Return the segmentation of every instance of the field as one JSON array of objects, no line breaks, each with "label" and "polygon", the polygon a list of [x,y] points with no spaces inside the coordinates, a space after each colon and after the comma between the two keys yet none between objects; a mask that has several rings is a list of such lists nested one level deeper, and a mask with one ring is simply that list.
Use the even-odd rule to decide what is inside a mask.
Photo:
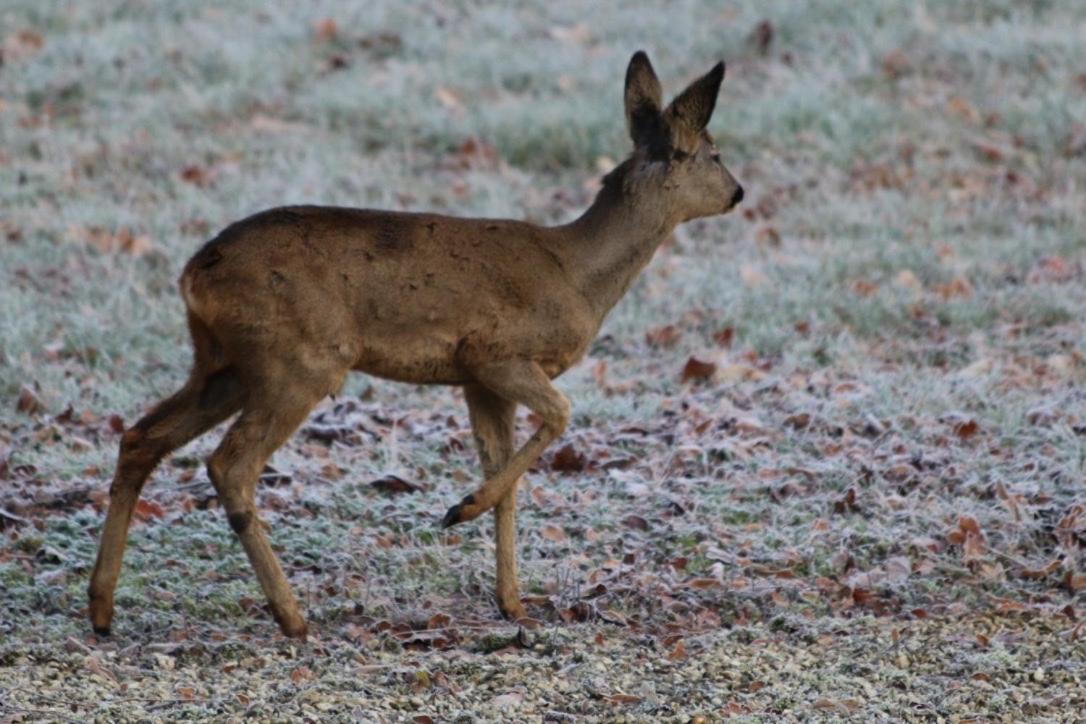
[{"label": "field", "polygon": [[[233,719],[406,721],[1025,720],[1075,720],[1086,710],[1086,51],[1086,4],[1056,0],[668,2],[348,3],[6,0],[0,21],[0,721]],[[354,377],[274,457],[257,494],[273,540],[314,632],[305,645],[280,637],[202,466],[222,431],[175,452],[150,480],[132,526],[112,637],[98,640],[87,625],[85,592],[121,431],[183,382],[191,359],[176,279],[188,256],[226,224],[265,207],[304,202],[567,222],[591,202],[602,174],[628,153],[621,83],[630,54],[646,48],[670,96],[721,58],[729,68],[710,128],[747,197],[736,213],[681,226],[612,315],[584,360],[557,382],[575,405],[571,427],[520,488],[520,555],[522,587],[532,619],[522,627],[500,620],[492,597],[493,545],[490,518],[444,532],[437,521],[479,478],[461,392]]]}]

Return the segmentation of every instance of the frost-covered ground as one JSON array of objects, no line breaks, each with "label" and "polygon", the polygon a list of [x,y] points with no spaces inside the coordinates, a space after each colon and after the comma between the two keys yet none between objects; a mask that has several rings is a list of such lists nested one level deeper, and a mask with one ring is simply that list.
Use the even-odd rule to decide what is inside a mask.
[{"label": "frost-covered ground", "polygon": [[[1072,720],[1086,708],[1086,366],[1083,319],[1086,308],[1086,6],[1070,2],[820,2],[524,3],[177,2],[8,0],[0,15],[0,720],[246,717],[379,720],[812,719]],[[536,622],[524,631],[499,619],[491,597],[493,553],[489,520],[442,533],[435,522],[478,478],[460,393],[356,378],[273,458],[259,500],[314,634],[306,645],[280,638],[200,464],[217,434],[175,453],[152,478],[131,534],[112,639],[96,641],[85,622],[85,589],[121,429],[182,382],[190,359],[175,278],[189,254],[226,223],[270,205],[311,202],[567,221],[591,200],[599,175],[627,152],[620,89],[627,59],[645,47],[670,93],[723,57],[729,71],[711,128],[748,197],[738,214],[684,226],[613,315],[585,361],[558,382],[576,408],[571,430],[523,486],[520,548],[524,592]],[[370,484],[391,474],[420,488],[412,493]]]}]

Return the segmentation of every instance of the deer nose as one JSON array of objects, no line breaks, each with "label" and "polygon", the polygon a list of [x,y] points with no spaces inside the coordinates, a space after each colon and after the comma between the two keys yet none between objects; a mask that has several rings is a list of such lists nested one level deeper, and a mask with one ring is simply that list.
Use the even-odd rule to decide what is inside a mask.
[{"label": "deer nose", "polygon": [[744,190],[741,186],[737,186],[731,200],[731,205],[734,206],[738,205],[744,198]]}]

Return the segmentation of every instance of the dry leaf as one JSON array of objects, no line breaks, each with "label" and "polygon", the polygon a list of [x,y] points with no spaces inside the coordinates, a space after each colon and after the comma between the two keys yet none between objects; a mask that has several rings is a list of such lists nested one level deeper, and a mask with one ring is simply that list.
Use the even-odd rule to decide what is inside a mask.
[{"label": "dry leaf", "polygon": [[165,514],[163,507],[158,503],[154,501],[146,499],[140,499],[135,505],[134,515],[137,520],[144,521],[163,518]]},{"label": "dry leaf", "polygon": [[333,40],[338,36],[338,27],[336,21],[330,18],[324,18],[314,23],[314,36],[319,41],[325,42]]},{"label": "dry leaf", "polygon": [[667,325],[649,329],[646,333],[646,343],[650,346],[655,347],[666,348],[675,346],[682,337],[682,333],[673,325]]},{"label": "dry leaf", "polygon": [[735,332],[734,327],[730,326],[722,328],[713,334],[713,340],[719,345],[723,347],[730,347],[733,341]]},{"label": "dry leaf", "polygon": [[435,91],[435,96],[440,103],[449,111],[459,115],[464,113],[464,107],[459,97],[455,92],[448,88],[440,85]]},{"label": "dry leaf", "polygon": [[577,451],[570,442],[557,450],[552,457],[550,466],[552,470],[559,472],[578,472],[583,471],[586,465],[586,460],[585,455]]},{"label": "dry leaf", "polygon": [[686,651],[685,646],[682,640],[679,640],[675,645],[668,655],[667,658],[672,661],[681,661],[686,659],[688,655]]},{"label": "dry leaf", "polygon": [[954,429],[955,435],[964,441],[976,435],[979,430],[979,426],[975,419],[969,419],[955,424]]},{"label": "dry leaf", "polygon": [[545,525],[539,530],[543,538],[549,541],[558,543],[567,541],[567,535],[561,527],[553,525]]},{"label": "dry leaf", "polygon": [[767,19],[763,19],[755,26],[748,39],[756,51],[762,55],[766,55],[774,37],[774,25]]},{"label": "dry leaf", "polygon": [[967,298],[972,297],[974,292],[971,283],[964,277],[958,276],[947,283],[935,286],[936,293],[947,300],[955,298]]},{"label": "dry leaf", "polygon": [[30,387],[24,385],[20,387],[19,395],[16,404],[16,410],[24,414],[33,415],[43,411],[44,407],[40,399]]},{"label": "dry leaf", "polygon": [[370,486],[383,492],[391,494],[414,493],[420,491],[422,488],[395,475],[389,474],[371,482]]},{"label": "dry leaf", "polygon": [[717,369],[716,363],[700,360],[694,357],[690,357],[684,367],[681,376],[681,382],[685,383],[692,380],[705,380],[711,378]]}]

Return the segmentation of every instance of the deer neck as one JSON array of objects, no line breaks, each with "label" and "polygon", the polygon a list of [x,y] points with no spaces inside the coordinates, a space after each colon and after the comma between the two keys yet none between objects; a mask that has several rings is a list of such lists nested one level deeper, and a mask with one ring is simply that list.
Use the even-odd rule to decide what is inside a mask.
[{"label": "deer neck", "polygon": [[618,302],[651,259],[655,251],[677,226],[678,220],[669,215],[660,200],[660,192],[650,186],[651,180],[637,184],[631,183],[628,175],[632,162],[628,161],[609,174],[594,202],[581,217],[560,229],[564,236],[561,253],[566,259],[575,284],[602,319]]}]

